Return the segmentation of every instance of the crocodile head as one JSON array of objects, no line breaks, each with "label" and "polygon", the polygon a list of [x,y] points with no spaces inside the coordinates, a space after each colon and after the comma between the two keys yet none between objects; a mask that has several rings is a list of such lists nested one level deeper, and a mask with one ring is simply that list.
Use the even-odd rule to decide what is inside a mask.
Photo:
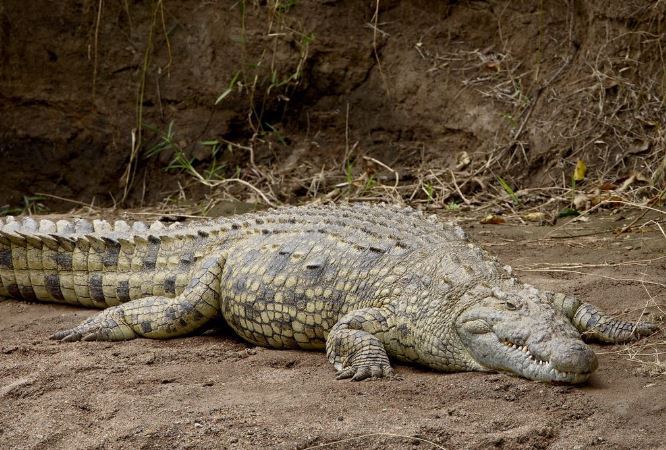
[{"label": "crocodile head", "polygon": [[455,326],[460,342],[472,364],[479,364],[475,369],[507,372],[533,380],[550,382],[579,383],[585,382],[598,365],[596,355],[582,340],[579,333],[565,316],[553,307],[540,292],[531,287],[521,285],[507,286],[501,288],[476,290],[467,295],[475,295],[478,300],[470,303],[457,317]]}]

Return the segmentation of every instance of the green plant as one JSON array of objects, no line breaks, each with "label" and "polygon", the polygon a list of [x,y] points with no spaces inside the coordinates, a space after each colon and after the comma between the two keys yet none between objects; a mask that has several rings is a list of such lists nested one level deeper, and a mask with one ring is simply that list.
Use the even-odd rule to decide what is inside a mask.
[{"label": "green plant", "polygon": [[433,195],[434,193],[434,187],[431,181],[427,181],[423,184],[422,188],[427,197],[429,202],[432,202],[434,199]]},{"label": "green plant", "polygon": [[288,145],[285,138],[284,134],[278,129],[276,128],[272,125],[268,123],[264,125],[269,129],[261,133],[274,139],[280,144],[284,146]]},{"label": "green plant", "polygon": [[235,88],[241,73],[240,71],[237,71],[232,78],[226,90],[221,93],[218,97],[215,102],[215,106],[216,105],[226,98],[230,93],[232,93]]},{"label": "green plant", "polygon": [[145,155],[148,159],[156,156],[167,150],[170,150],[175,148],[179,148],[174,139],[175,133],[173,129],[174,121],[171,121],[168,126],[166,133],[160,133],[158,129],[155,127],[145,124],[144,127],[159,136],[159,141],[154,145],[147,150],[146,149]]},{"label": "green plant", "polygon": [[201,141],[200,145],[210,148],[210,154],[211,156],[209,165],[201,172],[195,168],[195,158],[188,155],[185,150],[177,142],[175,138],[174,124],[171,120],[165,133],[161,133],[156,128],[145,125],[147,128],[159,135],[159,141],[145,152],[146,158],[153,158],[165,152],[172,153],[171,159],[169,163],[164,169],[166,171],[176,171],[186,173],[205,185],[212,186],[214,182],[224,178],[224,171],[226,167],[218,161],[222,147],[220,142],[216,140]]},{"label": "green plant", "polygon": [[[135,114],[136,124],[131,133],[131,144],[129,160],[121,179],[124,185],[121,203],[127,198],[136,170],[137,160],[142,148],[143,142],[143,110],[147,76],[154,50],[154,37],[158,23],[158,17],[164,36],[168,57],[168,61],[165,67],[159,69],[161,70],[170,68],[172,61],[172,54],[170,41],[166,26],[166,16],[164,8],[163,0],[155,0],[154,6],[152,10],[152,19],[146,42],[137,90],[136,101],[136,110]],[[102,4],[100,0],[100,9]]]},{"label": "green plant", "polygon": [[354,180],[353,173],[353,165],[351,161],[347,161],[345,164],[345,177],[347,185],[350,186],[352,185]]},{"label": "green plant", "polygon": [[446,210],[449,211],[456,211],[460,209],[460,204],[452,200],[445,205]]},{"label": "green plant", "polygon": [[[203,172],[204,178],[208,180],[218,180],[224,178],[224,173],[226,166],[218,161],[218,156],[222,148],[222,146],[220,142],[216,140],[211,140],[207,141],[201,141],[200,144],[204,146],[209,146],[211,154],[211,163]],[[231,151],[231,146],[227,144],[227,148]]]},{"label": "green plant", "polygon": [[512,129],[513,129],[517,128],[518,124],[517,120],[514,118],[512,114],[508,113],[502,113],[501,115],[503,119],[507,122]]},{"label": "green plant", "polygon": [[366,191],[366,192],[371,190],[377,185],[377,181],[372,174],[367,179],[364,186],[364,191]]},{"label": "green plant", "polygon": [[290,11],[295,5],[296,7],[297,1],[295,0],[287,0],[279,1],[281,0],[276,0],[275,5],[275,10],[278,12],[282,13],[286,13]]},{"label": "green plant", "polygon": [[45,197],[37,195],[33,196],[23,195],[23,202],[22,206],[15,207],[7,206],[0,207],[0,216],[15,215],[30,215],[43,213],[49,210],[41,201],[45,200]]},{"label": "green plant", "polygon": [[518,197],[514,191],[510,186],[502,177],[498,176],[497,175],[497,179],[499,183],[503,189],[509,196],[514,204],[516,205],[520,204],[520,201]]},{"label": "green plant", "polygon": [[[257,60],[249,60],[249,52],[247,48],[247,20],[246,16],[249,5],[246,0],[241,0],[236,4],[240,13],[240,36],[233,40],[239,43],[241,56],[241,67],[235,71],[230,83],[222,93],[217,97],[215,104],[219,103],[237,88],[239,93],[243,94],[248,106],[248,124],[254,133],[254,137],[261,137],[266,125],[264,117],[269,109],[269,102],[273,102],[277,99],[286,107],[291,90],[301,82],[304,65],[308,58],[310,45],[315,38],[314,34],[288,25],[286,15],[297,3],[296,0],[274,0],[269,8],[267,33],[272,39],[272,50],[263,50]],[[298,52],[298,59],[294,69],[285,74],[280,72],[276,66],[279,55],[284,54],[278,47],[280,44],[291,51],[295,46]]]}]

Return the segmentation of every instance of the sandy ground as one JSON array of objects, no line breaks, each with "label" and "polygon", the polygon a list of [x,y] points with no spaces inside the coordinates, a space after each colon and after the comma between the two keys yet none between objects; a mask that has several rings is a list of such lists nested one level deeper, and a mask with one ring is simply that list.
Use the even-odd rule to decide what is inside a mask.
[{"label": "sandy ground", "polygon": [[[666,347],[663,330],[636,346],[593,346],[600,356],[600,368],[587,385],[576,387],[543,384],[499,374],[469,373],[445,374],[397,365],[398,380],[357,382],[337,381],[323,354],[254,348],[222,332],[162,342],[141,339],[122,343],[56,343],[46,339],[51,332],[75,325],[94,311],[47,304],[29,304],[8,300],[0,302],[0,446],[4,448],[281,448],[566,448],[666,448],[666,376],[663,369]],[[595,264],[650,260],[618,266],[569,268],[580,273],[519,271],[520,278],[539,286],[574,293],[613,313],[635,318],[651,298],[664,305],[664,286],[645,284],[627,279],[664,282],[666,240],[658,231],[617,236],[607,231],[631,221],[631,217],[596,217],[587,223],[560,228],[533,226],[468,224],[466,228],[484,246],[517,269],[544,262]],[[661,351],[661,375],[655,362]],[[661,313],[653,309],[652,318],[658,320]]]}]

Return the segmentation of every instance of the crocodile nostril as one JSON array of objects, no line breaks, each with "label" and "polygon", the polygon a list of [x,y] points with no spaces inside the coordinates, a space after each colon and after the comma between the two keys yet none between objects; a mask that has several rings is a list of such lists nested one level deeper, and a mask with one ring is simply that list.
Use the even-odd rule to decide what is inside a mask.
[{"label": "crocodile nostril", "polygon": [[578,373],[590,373],[596,370],[598,366],[598,361],[596,356],[592,349],[583,342],[579,340],[571,339],[559,339],[553,341],[552,345],[550,361],[554,368],[560,371]]}]

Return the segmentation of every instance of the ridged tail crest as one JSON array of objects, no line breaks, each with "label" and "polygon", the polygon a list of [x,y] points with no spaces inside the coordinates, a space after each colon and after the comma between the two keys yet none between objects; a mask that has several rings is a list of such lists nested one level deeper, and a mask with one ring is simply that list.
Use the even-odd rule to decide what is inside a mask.
[{"label": "ridged tail crest", "polygon": [[194,260],[193,252],[209,234],[204,226],[193,229],[177,222],[167,226],[158,221],[151,224],[136,222],[76,219],[55,221],[44,219],[37,221],[29,217],[18,220],[12,217],[0,218],[0,296],[67,303],[103,308],[146,295],[173,295],[187,284],[187,277],[183,274],[189,271],[189,262]]}]

